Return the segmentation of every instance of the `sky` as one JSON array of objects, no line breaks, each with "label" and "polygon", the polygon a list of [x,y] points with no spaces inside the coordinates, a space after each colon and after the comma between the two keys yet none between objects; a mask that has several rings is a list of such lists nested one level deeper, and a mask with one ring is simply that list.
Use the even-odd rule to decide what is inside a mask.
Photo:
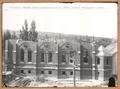
[{"label": "sky", "polygon": [[115,3],[71,3],[48,3],[4,3],[3,6],[3,15],[2,19],[3,23],[2,27],[4,32],[7,29],[11,30],[15,30],[19,31],[24,23],[25,19],[28,21],[29,27],[30,28],[31,21],[34,20],[35,20],[36,24],[36,31],[47,32],[62,33],[67,34],[86,35],[91,36],[104,37],[113,38],[117,38],[117,4]]}]

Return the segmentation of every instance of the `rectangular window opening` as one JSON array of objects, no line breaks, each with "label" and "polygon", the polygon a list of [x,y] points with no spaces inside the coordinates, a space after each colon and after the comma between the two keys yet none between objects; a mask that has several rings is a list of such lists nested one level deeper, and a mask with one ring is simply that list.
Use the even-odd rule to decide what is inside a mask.
[{"label": "rectangular window opening", "polygon": [[70,75],[73,75],[73,71],[72,72],[71,70]]},{"label": "rectangular window opening", "polygon": [[100,58],[97,58],[97,64],[100,64]]},{"label": "rectangular window opening", "polygon": [[24,70],[19,71],[23,74],[24,74]]},{"label": "rectangular window opening", "polygon": [[52,71],[48,71],[48,74],[52,74]]},{"label": "rectangular window opening", "polygon": [[66,75],[66,72],[64,71],[62,71],[62,75]]},{"label": "rectangular window opening", "polygon": [[29,70],[28,73],[31,73],[31,70]]},{"label": "rectangular window opening", "polygon": [[41,71],[41,74],[44,74],[44,71]]}]

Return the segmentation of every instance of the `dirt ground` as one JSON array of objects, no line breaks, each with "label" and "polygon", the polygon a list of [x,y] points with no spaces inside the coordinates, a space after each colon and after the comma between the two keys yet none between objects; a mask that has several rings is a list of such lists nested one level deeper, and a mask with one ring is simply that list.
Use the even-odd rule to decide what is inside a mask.
[{"label": "dirt ground", "polygon": [[[67,79],[61,79],[49,78],[39,77],[41,78],[35,77],[33,77],[29,76],[28,78],[28,76],[23,78],[17,79],[15,80],[10,83],[9,82],[9,86],[15,87],[107,87],[107,81],[93,80],[85,80],[75,79],[75,83],[74,82],[73,78]],[[75,86],[73,85],[75,84]]]}]

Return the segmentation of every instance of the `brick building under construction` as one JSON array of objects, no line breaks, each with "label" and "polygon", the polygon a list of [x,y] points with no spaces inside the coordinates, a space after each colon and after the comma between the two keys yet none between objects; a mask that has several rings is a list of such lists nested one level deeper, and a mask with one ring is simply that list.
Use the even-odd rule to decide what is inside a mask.
[{"label": "brick building under construction", "polygon": [[[115,43],[112,44],[105,48],[102,46],[95,44],[95,42],[89,43],[85,42],[81,42],[81,43],[69,41],[53,42],[34,42],[30,41],[14,40],[6,40],[5,49],[3,52],[4,52],[3,60],[7,66],[6,72],[7,71],[12,71],[12,76],[15,77],[16,75],[19,76],[42,76],[50,78],[55,77],[53,78],[62,79],[73,78],[74,72],[76,77],[76,78],[81,80],[86,79],[108,80],[108,78],[112,76],[117,74],[116,71],[116,65],[117,57],[116,59],[117,48]],[[111,46],[113,48],[110,50]]]}]

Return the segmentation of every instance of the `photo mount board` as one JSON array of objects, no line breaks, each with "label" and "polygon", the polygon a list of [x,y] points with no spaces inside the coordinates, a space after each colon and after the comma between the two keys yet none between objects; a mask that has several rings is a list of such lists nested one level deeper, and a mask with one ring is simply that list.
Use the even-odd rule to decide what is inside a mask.
[{"label": "photo mount board", "polygon": [[[21,2],[19,3],[24,2],[22,3],[26,2],[31,3],[33,2],[31,1],[26,0],[24,1],[25,0],[21,1],[23,0],[17,1],[13,1],[15,0],[9,1],[11,0],[5,0],[7,1],[2,1],[1,4],[1,13],[2,11],[2,4],[7,3],[5,2],[10,2],[8,3],[12,2],[15,3],[13,2],[17,3],[16,2],[18,3]],[[102,2],[102,3],[106,2],[104,3],[109,2],[107,3],[111,2],[109,3],[113,2],[118,4],[119,6],[119,1],[115,1],[117,0],[113,1],[109,0],[111,1],[107,0],[104,1],[104,0],[103,1],[95,0],[94,1],[90,0],[88,1],[76,1],[79,2]],[[120,11],[118,7],[118,58],[119,60],[119,29],[120,25],[119,27],[119,20],[120,22],[119,18],[120,14],[119,16]],[[120,61],[118,60],[118,66],[117,64],[118,68],[117,66],[118,70],[118,85],[114,88],[119,88],[119,78],[120,80],[119,73],[119,65]],[[1,25],[0,23],[1,31],[1,38],[2,36],[2,12],[1,14],[1,18],[0,16],[1,20]],[[47,1],[42,1],[36,0],[38,1],[35,1],[32,3],[36,2],[34,3],[43,2],[47,2]],[[50,3],[55,2],[53,1],[48,1],[48,2],[52,2]],[[2,54],[0,54],[1,58],[2,59]],[[2,64],[2,60],[1,61],[1,66]],[[54,1],[56,2],[58,2],[58,1]],[[69,1],[67,1],[67,2],[71,2]],[[2,47],[1,50],[2,52]],[[2,76],[1,79],[2,81]],[[96,86],[95,89],[97,88]],[[72,2],[74,2],[73,0]],[[2,41],[2,37],[1,40]],[[1,43],[2,46],[2,42]],[[2,71],[2,67],[1,70]],[[83,86],[82,88],[84,88]],[[63,0],[63,2],[64,2],[64,1]],[[1,72],[1,73],[2,73],[3,72]],[[1,86],[1,88],[2,88],[2,87]],[[85,88],[86,88],[86,87],[85,86]],[[92,86],[92,88],[93,88],[93,87]],[[102,87],[101,86],[101,88],[102,88]],[[66,2],[66,1],[65,1],[65,2]]]}]

